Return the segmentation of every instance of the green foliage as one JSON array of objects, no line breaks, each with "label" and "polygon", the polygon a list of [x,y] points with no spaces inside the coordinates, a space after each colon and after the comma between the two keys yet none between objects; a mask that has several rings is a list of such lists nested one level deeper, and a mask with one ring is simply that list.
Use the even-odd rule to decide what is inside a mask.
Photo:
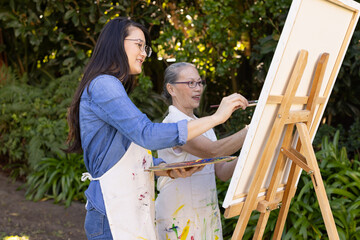
[{"label": "green foliage", "polygon": [[353,35],[352,39],[339,72],[338,78],[331,94],[328,105],[326,109],[325,114],[328,118],[328,124],[333,125],[332,121],[336,123],[341,123],[345,125],[349,125],[353,122],[354,118],[360,116],[360,104],[359,95],[360,87],[359,83],[360,73],[359,68],[360,70],[360,25],[358,24]]},{"label": "green foliage", "polygon": [[251,39],[253,43],[252,50],[250,57],[250,62],[254,69],[254,79],[258,82],[263,83],[270,65],[272,58],[274,52],[286,19],[287,13],[291,3],[291,1],[287,0],[275,1],[277,0],[271,0],[269,1],[256,1],[244,14],[243,23],[246,25],[250,32]]},{"label": "green foliage", "polygon": [[224,129],[226,133],[226,135],[229,135],[238,131],[245,127],[245,125],[246,125],[250,124],[252,115],[253,115],[255,108],[251,107],[248,108],[244,110],[240,109],[234,112],[227,122],[225,122],[222,126]]},{"label": "green foliage", "polygon": [[86,171],[82,155],[76,154],[60,154],[55,158],[44,158],[34,167],[34,171],[28,176],[26,186],[27,189],[26,194],[27,199],[35,201],[38,201],[44,198],[53,199],[55,203],[63,202],[67,206],[69,206],[73,200],[81,201],[85,202],[85,197],[84,192],[87,188],[89,183],[80,181],[81,174]]},{"label": "green foliage", "polygon": [[150,20],[150,14],[156,10],[151,5],[145,8],[146,4],[144,1],[114,1],[102,0],[94,1],[90,0],[74,1],[27,0],[11,0],[0,2],[0,27],[3,31],[4,45],[0,45],[0,52],[6,51],[8,63],[22,74],[26,73],[31,77],[30,82],[37,82],[45,76],[50,77],[65,74],[71,72],[77,67],[83,67],[91,54],[96,42],[97,37],[106,22],[115,17],[120,16],[128,16],[144,24],[144,20]]},{"label": "green foliage", "polygon": [[19,76],[9,68],[6,72],[7,79],[5,80],[5,84],[0,85],[0,109],[1,113],[0,118],[0,151],[1,155],[7,156],[7,167],[11,170],[14,177],[27,174],[30,168],[35,167],[40,159],[46,156],[53,157],[65,147],[65,143],[67,132],[66,112],[71,100],[73,92],[71,89],[75,89],[80,75],[79,69],[70,74],[49,82],[46,86],[34,86],[28,84],[27,75]]},{"label": "green foliage", "polygon": [[[339,234],[341,239],[359,239],[360,237],[358,234],[360,220],[358,207],[360,203],[359,192],[360,194],[360,166],[358,160],[348,160],[347,153],[345,147],[339,148],[339,131],[337,131],[332,142],[328,142],[328,137],[323,137],[322,148],[316,155],[319,160],[319,165],[322,176]],[[309,178],[304,172],[298,186],[298,192],[295,197],[291,207],[291,221],[288,228],[289,232],[293,229],[295,231],[304,228],[302,236],[309,235],[307,237],[313,239],[319,239],[326,236],[325,226],[323,222],[321,214],[312,183]],[[309,224],[300,219],[301,217],[309,219]]]},{"label": "green foliage", "polygon": [[[97,38],[103,26],[108,20],[118,16],[126,16],[145,25],[149,30],[153,40],[154,55],[144,63],[144,71],[150,78],[155,92],[160,93],[162,89],[162,75],[170,57],[180,61],[193,62],[199,69],[201,74],[208,82],[208,98],[216,105],[224,95],[238,91],[249,99],[254,99],[258,97],[291,4],[291,0],[244,1],[223,0],[191,1],[186,0],[160,1],[131,0],[113,1],[106,0],[90,1],[11,0],[0,2],[0,27],[4,41],[0,46],[0,54],[5,53],[7,63],[22,75],[26,73],[31,84],[49,81],[53,78],[70,73],[77,67],[83,67],[90,57]],[[359,66],[360,34],[358,25],[351,42],[324,116],[328,124],[345,122],[351,124],[353,116],[359,115],[360,103],[357,96],[360,89],[357,83],[360,77]]]},{"label": "green foliage", "polygon": [[339,131],[338,142],[339,147],[345,147],[349,155],[350,159],[355,157],[356,155],[360,155],[360,119],[357,117],[353,123],[347,127],[349,129],[345,129],[340,123],[336,128],[326,124],[320,126],[314,139],[313,144],[316,149],[320,149],[322,142],[323,137],[333,138],[338,130]]},{"label": "green foliage", "polygon": [[198,68],[200,73],[208,82],[208,92],[209,98],[219,101],[221,96],[240,89],[239,84],[241,77],[237,71],[243,62],[247,60],[244,52],[246,45],[239,40],[244,39],[247,45],[249,40],[243,32],[244,27],[235,23],[241,22],[241,15],[237,9],[242,3],[226,0],[217,1],[175,2],[165,5],[164,9],[170,17],[163,27],[158,38],[154,41],[158,52],[158,56],[165,59],[174,58],[178,61],[193,62]]},{"label": "green foliage", "polygon": [[[360,239],[359,233],[360,229],[360,170],[359,155],[356,155],[354,160],[348,160],[346,148],[339,146],[340,131],[337,131],[332,142],[329,142],[328,137],[324,136],[322,140],[321,149],[316,154],[329,201],[340,238],[341,239]],[[312,181],[307,174],[303,171],[298,184],[297,191],[292,201],[282,237],[282,239],[327,239],[327,234]],[[270,239],[275,227],[278,213],[277,209],[270,214],[268,223],[264,235],[264,239]],[[248,239],[252,238],[256,225],[260,213],[254,212],[251,217],[243,238]],[[224,239],[230,238],[236,225],[236,218],[223,220],[223,225]],[[229,183],[224,183],[218,182],[219,199],[223,199]]]},{"label": "green foliage", "polygon": [[87,51],[93,47],[95,43],[94,36],[99,33],[101,26],[105,23],[106,19],[99,21],[99,13],[97,4],[92,1],[67,2],[60,1],[25,0],[24,1],[13,0],[3,2],[0,14],[1,23],[0,27],[5,30],[3,35],[8,54],[7,58],[10,65],[17,68],[22,74],[26,73],[35,78],[31,80],[32,82],[40,80],[39,76],[49,75],[52,76],[61,72],[72,69],[76,66],[83,66],[86,56]]}]

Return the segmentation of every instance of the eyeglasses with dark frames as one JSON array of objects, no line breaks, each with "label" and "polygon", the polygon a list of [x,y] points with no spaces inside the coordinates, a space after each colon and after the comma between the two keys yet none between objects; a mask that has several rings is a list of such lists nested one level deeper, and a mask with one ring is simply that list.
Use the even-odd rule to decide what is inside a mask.
[{"label": "eyeglasses with dark frames", "polygon": [[139,39],[123,39],[125,40],[134,41],[138,42],[135,44],[137,44],[141,52],[142,52],[146,51],[145,52],[148,58],[149,57],[150,57],[152,53],[152,48],[149,46],[145,44],[144,44],[143,40]]},{"label": "eyeglasses with dark frames", "polygon": [[170,84],[187,84],[189,88],[194,88],[198,85],[200,87],[202,87],[206,85],[206,80],[203,80],[199,81],[193,81],[179,82],[175,82]]}]

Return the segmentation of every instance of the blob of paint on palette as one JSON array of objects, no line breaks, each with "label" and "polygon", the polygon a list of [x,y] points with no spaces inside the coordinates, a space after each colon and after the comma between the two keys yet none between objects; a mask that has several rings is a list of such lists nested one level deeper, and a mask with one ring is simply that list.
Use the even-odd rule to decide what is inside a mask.
[{"label": "blob of paint on palette", "polygon": [[148,171],[161,171],[174,169],[179,168],[187,168],[192,167],[205,165],[210,164],[214,164],[226,161],[230,161],[235,159],[238,157],[234,156],[222,156],[224,157],[206,158],[189,161],[180,162],[167,164],[159,166],[148,167],[150,168],[145,170]]}]

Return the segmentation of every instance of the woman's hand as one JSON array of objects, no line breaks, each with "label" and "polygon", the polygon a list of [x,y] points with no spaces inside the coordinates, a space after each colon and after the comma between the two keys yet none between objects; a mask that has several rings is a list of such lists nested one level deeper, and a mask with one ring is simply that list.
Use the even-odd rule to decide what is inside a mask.
[{"label": "woman's hand", "polygon": [[212,128],[216,126],[225,122],[231,115],[235,110],[240,108],[245,109],[248,105],[248,101],[241,95],[237,93],[233,94],[223,98],[217,110],[213,115],[200,118],[195,120],[189,121],[187,125],[188,127],[188,131],[187,142],[194,138],[202,134]]},{"label": "woman's hand", "polygon": [[248,105],[248,103],[247,99],[240,94],[236,93],[235,93],[223,98],[217,110],[213,115],[215,117],[219,119],[220,123],[222,123],[226,121],[231,115],[234,111],[240,108],[244,109],[245,110]]},{"label": "woman's hand", "polygon": [[173,179],[178,178],[184,178],[189,177],[196,172],[200,171],[204,168],[204,164],[203,166],[192,167],[186,168],[182,168],[170,170],[167,171],[168,176]]},{"label": "woman's hand", "polygon": [[[199,166],[193,167],[183,168],[175,169],[164,171],[159,171],[155,172],[155,175],[160,176],[165,176],[169,177],[173,179],[178,178],[184,178],[189,177],[196,172],[200,171],[204,168],[204,164],[203,166]],[[165,163],[162,163],[158,166],[162,166],[160,165]]]}]

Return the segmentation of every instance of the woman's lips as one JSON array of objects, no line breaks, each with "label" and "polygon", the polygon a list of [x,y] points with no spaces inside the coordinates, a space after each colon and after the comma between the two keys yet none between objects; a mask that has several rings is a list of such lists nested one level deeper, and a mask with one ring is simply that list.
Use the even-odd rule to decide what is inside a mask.
[{"label": "woman's lips", "polygon": [[192,98],[197,101],[199,101],[200,100],[200,96],[193,96]]}]

